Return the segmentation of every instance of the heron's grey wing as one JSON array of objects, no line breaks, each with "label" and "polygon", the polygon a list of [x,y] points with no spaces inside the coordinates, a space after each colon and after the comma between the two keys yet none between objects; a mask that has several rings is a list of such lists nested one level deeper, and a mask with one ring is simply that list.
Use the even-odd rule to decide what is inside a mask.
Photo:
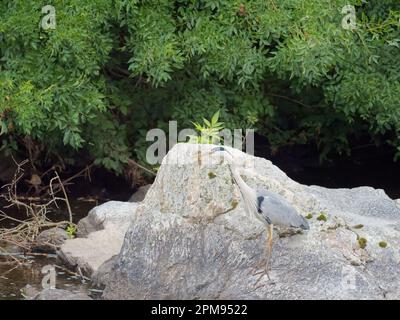
[{"label": "heron's grey wing", "polygon": [[298,213],[295,209],[285,198],[278,194],[273,193],[263,189],[257,190],[258,208],[259,214],[269,223],[277,225],[289,227],[293,227],[305,229],[310,229],[307,220]]}]

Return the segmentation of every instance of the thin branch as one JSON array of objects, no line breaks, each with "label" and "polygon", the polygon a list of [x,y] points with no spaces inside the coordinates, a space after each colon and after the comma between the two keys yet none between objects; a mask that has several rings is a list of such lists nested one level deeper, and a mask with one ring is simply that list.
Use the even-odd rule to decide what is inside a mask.
[{"label": "thin branch", "polygon": [[[64,180],[59,179],[60,183],[61,184],[55,184],[56,187],[54,189],[56,194],[59,191],[56,188],[62,188],[61,187],[62,184],[64,187],[69,184],[69,182],[83,175],[87,176],[89,179],[90,181],[90,171],[91,169],[94,165],[94,163],[91,163],[91,164],[72,176]],[[47,189],[47,186],[44,187],[39,190],[42,191],[44,190],[42,189]]]},{"label": "thin branch", "polygon": [[[27,203],[18,197],[17,190],[17,186],[24,174],[23,165],[28,162],[25,161],[18,164],[12,182],[4,186],[5,193],[0,195],[8,204],[3,208],[11,208],[15,206],[20,209],[22,208],[26,210],[27,219],[20,219],[12,217],[0,210],[0,221],[8,220],[19,223],[15,226],[10,228],[0,228],[0,242],[4,242],[13,244],[23,248],[27,252],[31,251],[32,246],[35,244],[35,240],[41,230],[56,227],[63,228],[67,225],[72,224],[72,211],[65,188],[57,172],[55,173],[55,177],[51,179],[49,187],[51,198],[47,203],[38,204],[34,203]],[[64,201],[68,209],[69,217],[69,221],[53,222],[46,216],[53,206],[57,206],[57,201]],[[62,191],[63,197],[55,196],[58,191]],[[54,188],[54,181],[57,181],[58,190]]]},{"label": "thin branch", "polygon": [[[50,183],[50,187],[52,196],[54,196],[53,187],[52,188],[52,183],[54,180],[58,180],[59,182],[59,184],[64,195],[64,199],[60,198],[56,198],[59,200],[64,200],[64,201],[66,204],[69,215],[69,220],[72,225],[73,220],[72,216],[72,212],[71,208],[65,188],[57,172],[55,172],[56,177],[51,179]],[[54,199],[56,199],[55,197]]]},{"label": "thin branch", "polygon": [[64,271],[71,275],[76,276],[78,276],[85,280],[90,281],[91,281],[91,279],[83,275],[81,271],[80,270],[79,268],[79,273],[72,272],[72,271],[68,269],[61,266],[55,265],[54,266],[54,267]]},{"label": "thin branch", "polygon": [[135,161],[131,159],[128,159],[128,165],[133,166],[135,166],[141,169],[154,176],[156,176],[156,174],[152,171],[150,169],[146,168],[143,166],[139,164]]},{"label": "thin branch", "polygon": [[286,100],[300,105],[308,108],[313,108],[315,107],[306,104],[302,102],[295,99],[293,99],[289,97],[282,95],[270,93],[269,95],[274,97],[281,98]]}]

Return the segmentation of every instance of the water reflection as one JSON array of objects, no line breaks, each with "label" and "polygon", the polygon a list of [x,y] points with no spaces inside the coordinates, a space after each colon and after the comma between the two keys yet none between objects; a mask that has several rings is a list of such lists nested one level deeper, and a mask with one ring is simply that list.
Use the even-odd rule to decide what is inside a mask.
[{"label": "water reflection", "polygon": [[[0,243],[0,273],[0,300],[17,299],[24,299],[21,291],[27,284],[40,291],[42,287],[41,283],[44,276],[41,272],[42,268],[46,265],[61,265],[54,255],[47,255],[46,257],[36,256],[26,256],[22,255],[16,257],[22,264],[17,263],[12,257],[6,254],[7,251],[14,253],[19,250],[11,249],[4,244]],[[71,291],[76,291],[83,292],[92,296],[96,294],[90,290],[92,285],[88,282],[82,283],[81,277],[69,273],[56,267],[57,276],[56,277],[56,288]],[[86,216],[89,210],[96,205],[92,203],[71,200],[71,206],[73,209],[73,217],[76,224],[82,217]],[[4,210],[4,203],[0,203],[0,208],[11,216],[23,220],[26,216],[26,212],[15,210],[15,208]],[[51,212],[49,216],[53,221],[65,220],[65,213],[61,207],[59,211]],[[14,222],[4,220],[0,222],[1,227],[9,228],[14,226]]]},{"label": "water reflection", "polygon": [[[49,258],[28,257],[23,260],[19,257],[24,262],[20,265],[8,257],[1,256],[0,259],[0,300],[15,299],[22,299],[24,298],[21,291],[27,284],[31,285],[34,289],[41,290],[42,286],[41,284],[44,276],[41,272],[42,268],[46,265],[57,265],[57,261],[54,255]],[[71,291],[77,291],[91,294],[91,283],[82,279],[78,276],[70,274],[56,267],[56,288]]]}]

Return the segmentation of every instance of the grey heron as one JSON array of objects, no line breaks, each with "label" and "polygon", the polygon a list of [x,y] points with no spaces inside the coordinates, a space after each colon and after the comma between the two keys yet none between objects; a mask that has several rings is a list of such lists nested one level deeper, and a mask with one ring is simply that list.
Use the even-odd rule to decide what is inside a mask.
[{"label": "grey heron", "polygon": [[266,225],[267,239],[266,247],[267,251],[267,256],[265,266],[261,276],[257,281],[257,282],[266,274],[269,280],[269,265],[273,243],[273,226],[275,225],[285,227],[297,228],[305,230],[309,230],[309,225],[306,219],[298,213],[294,207],[282,196],[264,189],[254,189],[247,185],[240,175],[238,168],[231,153],[225,147],[215,147],[210,151],[210,155],[216,152],[221,152],[228,163],[235,183],[236,183],[240,191],[244,204],[247,213],[262,222],[265,227]]}]

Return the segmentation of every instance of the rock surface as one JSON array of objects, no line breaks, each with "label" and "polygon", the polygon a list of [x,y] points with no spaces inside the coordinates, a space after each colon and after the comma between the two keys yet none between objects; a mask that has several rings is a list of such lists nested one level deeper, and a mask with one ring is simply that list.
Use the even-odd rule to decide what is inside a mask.
[{"label": "rock surface", "polygon": [[88,216],[80,220],[78,224],[77,237],[86,237],[91,233],[97,231],[106,229],[107,226],[114,225],[129,224],[136,209],[139,204],[133,203],[122,202],[116,201],[111,201],[93,208],[88,214]]},{"label": "rock surface", "polygon": [[75,269],[79,268],[84,274],[91,276],[105,262],[113,256],[119,253],[123,242],[124,236],[129,226],[130,222],[134,217],[138,205],[134,203],[112,201],[94,208],[89,212],[88,216],[80,221],[78,225],[79,234],[86,237],[79,237],[68,240],[63,244],[58,252],[58,257],[71,268]]},{"label": "rock surface", "polygon": [[24,299],[29,300],[33,300],[38,296],[41,291],[37,288],[34,286],[29,285],[31,284],[27,284],[26,286],[21,289],[21,293],[24,298]]},{"label": "rock surface", "polygon": [[150,184],[143,186],[139,187],[137,191],[133,194],[129,200],[129,202],[140,202],[144,200],[147,193],[151,186],[151,184]]},{"label": "rock surface", "polygon": [[118,256],[117,254],[116,254],[106,261],[100,265],[98,269],[93,273],[92,278],[92,284],[98,287],[102,287],[108,280],[112,271],[112,268],[115,263]]},{"label": "rock surface", "polygon": [[[251,187],[262,187],[282,195],[304,216],[312,213],[309,232],[283,237],[275,236],[275,242],[271,263],[271,282],[265,277],[256,285],[255,269],[265,256],[265,229],[259,221],[245,213],[238,188],[233,184],[228,166],[219,159],[210,164],[205,155],[212,146],[206,145],[177,144],[164,159],[154,183],[145,199],[138,208],[125,237],[121,252],[115,260],[107,280],[103,298],[108,299],[400,299],[400,208],[381,190],[365,187],[350,189],[328,189],[320,187],[302,185],[288,178],[286,174],[267,160],[250,156],[239,151],[230,149],[242,169],[242,177]],[[282,230],[276,230],[283,236]]]},{"label": "rock surface", "polygon": [[43,231],[38,235],[35,241],[34,248],[33,246],[34,251],[50,253],[55,253],[60,247],[69,237],[68,233],[64,229],[58,228],[52,228]]}]

